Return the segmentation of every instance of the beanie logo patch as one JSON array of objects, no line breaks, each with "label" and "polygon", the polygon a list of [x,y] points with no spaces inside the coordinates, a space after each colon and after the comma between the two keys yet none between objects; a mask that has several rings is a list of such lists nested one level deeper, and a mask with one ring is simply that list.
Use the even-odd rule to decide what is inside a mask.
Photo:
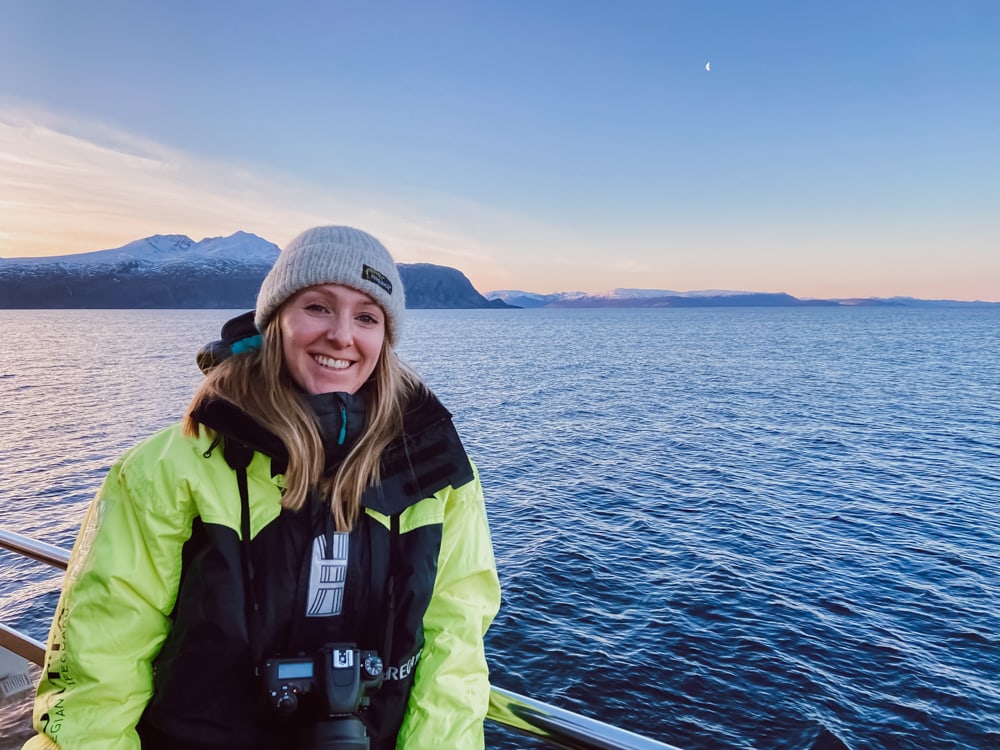
[{"label": "beanie logo patch", "polygon": [[388,294],[392,295],[392,283],[386,276],[370,266],[363,264],[362,279],[370,282],[382,288]]}]

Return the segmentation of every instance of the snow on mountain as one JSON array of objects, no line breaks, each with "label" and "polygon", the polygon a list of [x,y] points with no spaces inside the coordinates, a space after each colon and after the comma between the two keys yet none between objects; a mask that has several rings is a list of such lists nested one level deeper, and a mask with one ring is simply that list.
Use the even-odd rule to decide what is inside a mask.
[{"label": "snow on mountain", "polygon": [[[55,257],[0,259],[0,309],[66,308],[252,308],[262,281],[280,253],[278,246],[246,231],[229,236],[209,238],[196,242],[183,235],[155,235],[109,250]],[[421,262],[397,265],[406,291],[407,307],[434,309],[481,308],[500,309],[509,305],[484,299],[460,270]]]},{"label": "snow on mountain", "polygon": [[700,290],[683,292],[679,291],[657,289],[615,288],[605,292],[591,293],[575,291],[543,294],[516,290],[497,290],[485,293],[488,299],[498,299],[514,304],[538,306],[575,300],[589,299],[596,300],[603,299],[620,301],[634,299],[638,300],[671,297],[693,298],[734,296],[749,294],[748,292],[723,290]]},{"label": "snow on mountain", "polygon": [[495,290],[486,293],[484,296],[489,299],[498,299],[509,303],[533,306],[541,306],[552,302],[580,298],[588,295],[584,292],[570,292],[540,293],[528,292],[520,290]]},{"label": "snow on mountain", "polygon": [[111,266],[126,263],[136,263],[160,266],[177,263],[199,263],[207,261],[226,261],[255,266],[272,266],[279,253],[278,246],[254,234],[239,231],[227,237],[205,238],[197,243],[185,235],[155,235],[134,241],[118,248],[60,256],[0,258],[0,265],[37,266]]},{"label": "snow on mountain", "polygon": [[595,293],[589,296],[619,299],[648,298],[672,296],[680,296],[685,293],[668,290],[627,288],[616,288],[608,291]]},{"label": "snow on mountain", "polygon": [[[197,242],[184,235],[153,235],[112,249],[61,256],[0,258],[0,308],[45,306],[52,307],[239,307],[252,304],[261,281],[280,253],[278,246],[254,234],[240,231],[226,237],[210,237]],[[617,288],[601,293],[570,291],[544,294],[519,290],[495,290],[481,296],[459,270],[421,264],[400,264],[400,271],[408,276],[405,286],[416,307],[502,307],[504,303],[519,307],[662,307],[815,305],[945,305],[1000,306],[1000,303],[959,302],[948,300],[929,301],[903,297],[827,300],[799,299],[783,293],[759,293],[723,290],[676,291],[657,289]],[[486,300],[502,300],[494,304],[484,304]]]},{"label": "snow on mountain", "polygon": [[632,299],[639,298],[674,297],[719,297],[749,294],[745,291],[721,290],[705,290],[679,291],[655,289],[615,288],[608,292],[595,294],[594,297],[602,297]]},{"label": "snow on mountain", "polygon": [[227,237],[208,238],[192,246],[191,252],[198,252],[204,256],[216,259],[235,260],[240,262],[272,266],[281,250],[277,245],[251,233],[239,231]]}]

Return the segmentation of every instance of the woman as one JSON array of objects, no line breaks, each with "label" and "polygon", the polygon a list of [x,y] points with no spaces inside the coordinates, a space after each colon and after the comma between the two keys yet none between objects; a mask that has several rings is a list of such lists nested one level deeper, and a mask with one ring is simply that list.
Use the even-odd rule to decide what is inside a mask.
[{"label": "woman", "polygon": [[125,454],[111,470],[81,527],[51,631],[33,719],[38,733],[24,748],[264,749],[332,746],[334,736],[347,735],[349,747],[391,748],[481,748],[489,690],[482,638],[499,606],[499,588],[479,479],[443,406],[397,358],[393,351],[405,306],[402,285],[391,255],[375,237],[349,227],[318,227],[297,236],[281,254],[260,288],[252,329],[241,335],[239,318],[223,329],[228,355],[211,367],[184,421],[153,436]]}]

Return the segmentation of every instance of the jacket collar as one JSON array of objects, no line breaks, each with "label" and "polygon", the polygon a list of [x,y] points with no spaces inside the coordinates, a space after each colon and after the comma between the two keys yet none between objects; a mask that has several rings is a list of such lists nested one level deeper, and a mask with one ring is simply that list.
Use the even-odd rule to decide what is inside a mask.
[{"label": "jacket collar", "polygon": [[[199,405],[191,414],[193,419],[225,438],[238,441],[271,458],[271,475],[283,474],[287,470],[288,450],[278,437],[235,404],[222,398],[216,398]],[[364,398],[341,393],[307,397],[317,416],[317,422],[324,440],[327,471],[335,470],[357,438],[362,434],[366,419]],[[390,443],[383,457],[383,467],[392,474],[400,473],[413,458],[408,455],[407,444],[434,427],[447,423],[449,436],[453,429],[450,424],[451,414],[428,388],[422,386],[408,401],[403,420],[403,433]],[[339,443],[340,433],[344,433],[344,443]],[[345,415],[347,420],[346,429],[342,423]]]}]

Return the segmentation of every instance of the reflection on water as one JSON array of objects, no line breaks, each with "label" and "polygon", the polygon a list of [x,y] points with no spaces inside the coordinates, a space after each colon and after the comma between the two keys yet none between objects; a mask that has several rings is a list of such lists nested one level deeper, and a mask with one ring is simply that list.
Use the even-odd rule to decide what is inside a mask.
[{"label": "reflection on water", "polygon": [[[400,352],[442,396],[483,476],[504,596],[503,608],[486,642],[496,684],[686,748],[802,748],[840,738],[852,748],[1000,747],[1000,596],[1000,357],[998,310],[812,309],[409,311]],[[200,343],[216,336],[226,311],[0,311],[0,465],[4,526],[64,546],[71,544],[86,505],[113,459],[136,441],[179,418],[199,380],[193,357]],[[0,607],[4,622],[43,638],[57,597],[58,577],[0,552]],[[489,730],[494,747],[525,747],[494,730]]]}]

